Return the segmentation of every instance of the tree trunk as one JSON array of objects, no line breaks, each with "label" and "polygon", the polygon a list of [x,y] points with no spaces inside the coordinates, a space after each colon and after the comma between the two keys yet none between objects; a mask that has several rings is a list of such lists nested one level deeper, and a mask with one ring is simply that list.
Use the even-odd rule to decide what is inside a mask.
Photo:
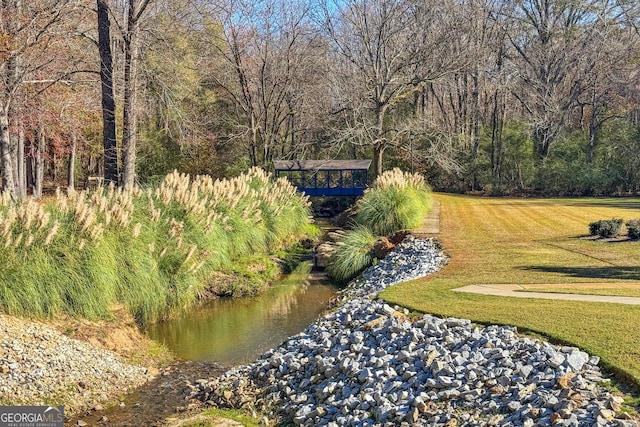
[{"label": "tree trunk", "polygon": [[[13,93],[18,84],[19,55],[9,55],[7,59],[2,59],[3,64],[0,68],[1,73],[0,78],[3,82],[2,88],[3,90],[0,99],[2,103],[0,107],[0,147],[3,176],[3,190],[8,192],[13,200],[19,198],[17,191],[16,180],[15,157],[12,156],[12,141],[11,134],[9,130],[10,115]],[[11,45],[12,36],[15,35],[19,26],[18,20],[14,19],[12,15],[17,15],[21,6],[20,1],[15,1],[2,0],[2,33]]]},{"label": "tree trunk", "polygon": [[18,172],[19,165],[18,142],[18,138],[15,134],[10,131],[9,133],[10,143],[10,153],[12,164],[13,177],[17,199],[20,200],[21,198],[20,189],[19,170]]},{"label": "tree trunk", "polygon": [[550,144],[554,137],[551,130],[550,125],[546,124],[536,124],[534,126],[532,138],[536,149],[537,159],[540,164],[548,155]]},{"label": "tree trunk", "polygon": [[127,32],[124,44],[125,55],[124,74],[124,96],[122,150],[123,150],[123,178],[122,182],[123,186],[133,186],[135,182],[136,142],[136,119],[135,108],[137,91],[136,88],[136,82],[138,51],[138,25],[135,8],[135,1],[130,0],[127,22]]},{"label": "tree trunk", "polygon": [[374,179],[378,177],[382,173],[383,169],[383,156],[386,146],[382,143],[376,143],[374,146],[373,155],[373,159],[374,169],[372,178]]},{"label": "tree trunk", "polygon": [[54,183],[57,183],[58,179],[58,169],[57,164],[58,164],[56,152],[52,150],[51,155],[51,160],[49,163],[49,170],[48,170]]},{"label": "tree trunk", "polygon": [[36,198],[42,198],[44,171],[44,160],[46,145],[46,138],[44,128],[44,124],[40,122],[38,131],[36,151],[35,154],[35,187],[33,196]]},{"label": "tree trunk", "polygon": [[259,163],[257,151],[258,141],[257,131],[257,127],[254,120],[253,113],[250,117],[251,121],[251,139],[250,143],[249,152],[250,157],[252,166],[256,167]]},{"label": "tree trunk", "polygon": [[476,66],[476,69],[472,75],[472,106],[473,110],[471,120],[472,118],[472,126],[473,152],[474,158],[478,157],[477,156],[480,144],[480,113],[479,90],[479,78],[478,76],[479,72]]},{"label": "tree trunk", "polygon": [[98,34],[98,43],[101,62],[101,91],[103,126],[104,173],[104,178],[106,183],[118,183],[118,157],[116,137],[115,100],[113,86],[113,66],[110,39],[110,23],[107,4],[105,0],[97,0]]},{"label": "tree trunk", "polygon": [[35,189],[35,181],[34,172],[35,168],[34,164],[35,160],[34,156],[35,150],[33,142],[29,142],[29,156],[25,159],[26,165],[26,179],[27,191],[34,195]]},{"label": "tree trunk", "polygon": [[68,179],[68,189],[75,189],[75,164],[76,160],[77,138],[75,132],[71,135],[72,141],[71,150],[69,158]]},{"label": "tree trunk", "polygon": [[544,169],[545,163],[549,153],[549,147],[554,138],[552,131],[549,124],[536,124],[534,126],[532,138],[535,150],[534,156],[535,178],[535,182],[534,186],[535,190],[542,191],[545,189]]},{"label": "tree trunk", "polygon": [[379,104],[376,108],[376,125],[374,137],[375,138],[373,152],[373,165],[374,163],[373,179],[377,178],[383,171],[383,155],[387,145],[384,136],[384,119],[386,111],[386,106]]},{"label": "tree trunk", "polygon": [[593,163],[594,158],[595,154],[595,149],[597,144],[598,132],[598,112],[599,114],[598,101],[596,96],[595,89],[591,95],[591,108],[589,116],[588,131],[587,161],[589,164]]},{"label": "tree trunk", "polygon": [[503,129],[505,109],[504,105],[501,101],[501,91],[497,88],[494,93],[493,106],[491,121],[492,130],[491,137],[491,169],[493,188],[494,193],[500,193],[502,184],[502,169],[503,147]]},{"label": "tree trunk", "polygon": [[122,116],[122,167],[123,171],[122,180],[122,186],[134,186],[136,175],[136,160],[137,126],[136,108],[138,63],[138,34],[140,30],[140,18],[152,0],[128,0],[127,21],[127,28],[124,39],[124,102]]},{"label": "tree trunk", "polygon": [[16,188],[19,199],[24,199],[27,194],[26,184],[25,167],[25,135],[24,126],[21,122],[19,126],[17,145],[17,177]]},{"label": "tree trunk", "polygon": [[597,126],[593,120],[589,124],[589,128],[587,157],[587,161],[589,164],[593,163],[594,158],[595,154],[595,148],[597,144]]},{"label": "tree trunk", "polygon": [[2,162],[3,180],[3,190],[8,192],[13,199],[17,199],[16,184],[15,186],[13,164],[11,156],[11,140],[9,130],[9,120],[8,107],[5,106],[0,109],[0,145]]}]

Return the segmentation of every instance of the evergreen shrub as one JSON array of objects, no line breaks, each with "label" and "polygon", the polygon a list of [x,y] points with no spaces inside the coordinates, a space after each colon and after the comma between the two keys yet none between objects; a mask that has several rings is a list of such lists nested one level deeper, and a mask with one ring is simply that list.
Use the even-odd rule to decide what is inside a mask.
[{"label": "evergreen shrub", "polygon": [[604,238],[611,238],[619,236],[623,222],[623,219],[611,219],[609,220],[601,220],[590,223],[589,226],[590,235],[597,235]]},{"label": "evergreen shrub", "polygon": [[627,234],[628,238],[633,240],[637,240],[640,239],[640,218],[636,219],[633,219],[626,222]]}]

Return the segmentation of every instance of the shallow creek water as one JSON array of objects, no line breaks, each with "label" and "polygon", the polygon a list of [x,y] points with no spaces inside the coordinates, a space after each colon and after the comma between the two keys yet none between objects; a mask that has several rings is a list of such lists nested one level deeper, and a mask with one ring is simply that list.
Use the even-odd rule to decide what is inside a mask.
[{"label": "shallow creek water", "polygon": [[230,366],[250,362],[265,351],[278,345],[289,336],[297,334],[316,319],[327,308],[327,303],[335,294],[336,288],[325,281],[307,275],[309,269],[295,272],[278,282],[266,292],[255,298],[245,298],[233,299],[223,298],[214,300],[189,312],[185,316],[150,326],[147,331],[148,336],[168,347],[181,359],[199,361],[214,361],[226,366]]},{"label": "shallow creek water", "polygon": [[78,419],[86,422],[88,426],[102,425],[117,426],[148,426],[161,425],[162,420],[176,414],[176,409],[187,404],[184,398],[184,383],[221,374],[229,367],[250,362],[269,349],[277,346],[287,338],[300,332],[327,310],[329,301],[337,294],[337,288],[328,282],[323,274],[309,273],[310,265],[305,266],[274,284],[269,290],[255,298],[217,299],[195,308],[181,317],[152,325],[146,331],[149,337],[167,346],[181,360],[167,368],[154,380],[122,399],[122,404],[102,411],[94,411],[72,419],[66,425],[76,425]]}]

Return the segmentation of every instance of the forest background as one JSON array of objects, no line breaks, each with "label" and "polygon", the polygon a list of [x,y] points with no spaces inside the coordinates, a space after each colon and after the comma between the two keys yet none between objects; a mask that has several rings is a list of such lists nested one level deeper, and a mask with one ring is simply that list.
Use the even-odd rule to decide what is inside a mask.
[{"label": "forest background", "polygon": [[1,0],[0,5],[0,135],[2,186],[16,199],[41,194],[46,186],[85,186],[95,175],[122,185],[151,183],[173,170],[229,178],[255,165],[271,171],[273,159],[373,158],[373,176],[394,166],[423,174],[435,190],[499,194],[586,195],[636,195],[640,189],[640,4],[633,0],[539,0],[527,1],[473,0],[317,0]]}]

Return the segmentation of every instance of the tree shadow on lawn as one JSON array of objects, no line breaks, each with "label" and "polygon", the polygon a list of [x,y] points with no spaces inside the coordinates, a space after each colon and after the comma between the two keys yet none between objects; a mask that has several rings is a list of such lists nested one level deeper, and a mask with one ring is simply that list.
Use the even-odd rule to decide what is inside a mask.
[{"label": "tree shadow on lawn", "polygon": [[602,207],[623,209],[627,209],[636,210],[640,209],[640,200],[636,197],[631,198],[608,199],[593,201],[580,201],[577,198],[575,203],[571,203],[572,206],[581,207]]},{"label": "tree shadow on lawn", "polygon": [[[619,235],[615,237],[610,237],[608,238],[597,235],[584,234],[580,235],[570,236],[570,238],[605,243],[639,243],[640,241],[639,239],[632,239],[625,235]],[[544,243],[553,242],[551,241],[557,240],[555,237],[553,238],[538,240],[537,241]]]},{"label": "tree shadow on lawn", "polygon": [[[492,200],[491,206],[513,206],[517,207],[525,205],[531,207],[537,206],[550,207],[556,205],[571,207],[598,208],[609,208],[635,210],[640,210],[640,198],[636,197],[630,198],[595,199],[575,197],[573,198],[546,198],[542,197],[536,198],[503,198],[497,197]],[[639,214],[634,217],[640,217]]]},{"label": "tree shadow on lawn", "polygon": [[521,270],[536,271],[550,273],[556,273],[571,277],[581,278],[615,279],[619,280],[640,281],[640,267],[636,266],[620,266],[598,267],[574,267],[552,266],[523,266]]}]

